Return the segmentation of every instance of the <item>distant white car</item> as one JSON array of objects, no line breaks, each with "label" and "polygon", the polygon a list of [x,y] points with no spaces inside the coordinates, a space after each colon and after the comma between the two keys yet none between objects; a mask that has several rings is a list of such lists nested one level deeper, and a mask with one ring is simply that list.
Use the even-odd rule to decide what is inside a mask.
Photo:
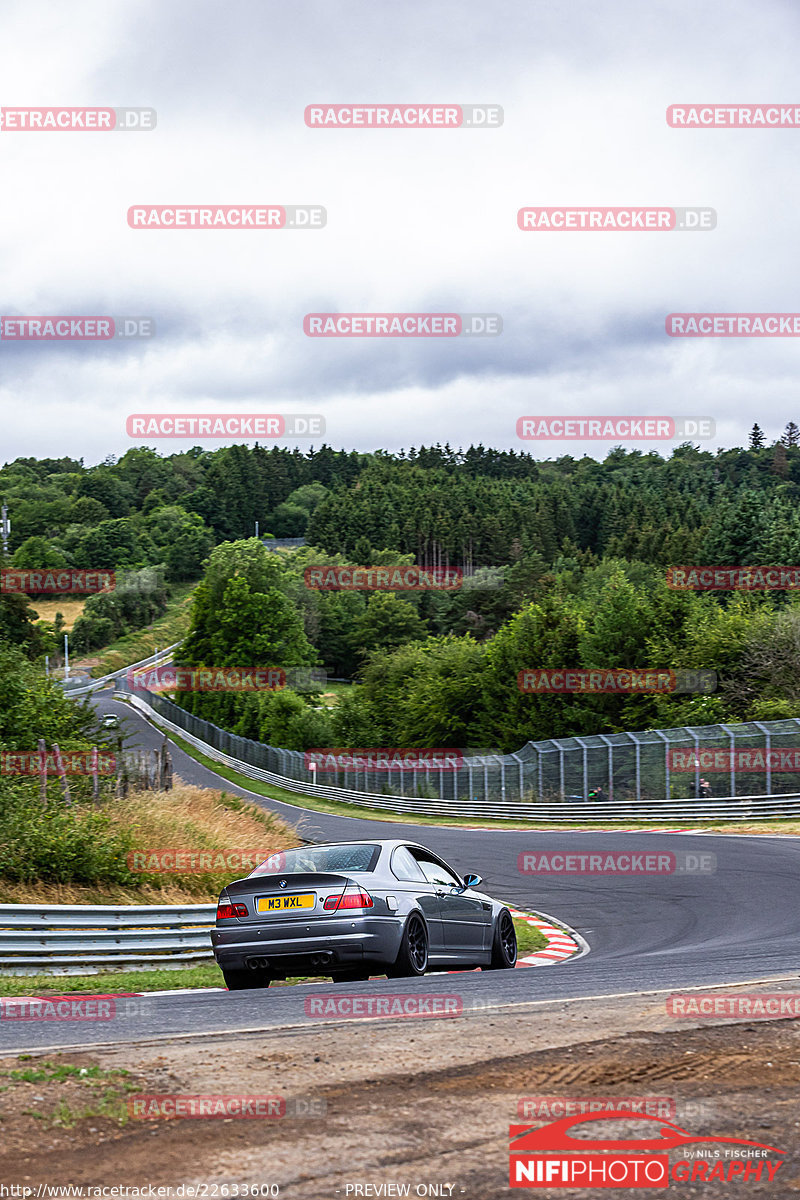
[{"label": "distant white car", "polygon": [[119,717],[115,714],[106,714],[103,719],[102,724],[102,728],[119,728]]}]

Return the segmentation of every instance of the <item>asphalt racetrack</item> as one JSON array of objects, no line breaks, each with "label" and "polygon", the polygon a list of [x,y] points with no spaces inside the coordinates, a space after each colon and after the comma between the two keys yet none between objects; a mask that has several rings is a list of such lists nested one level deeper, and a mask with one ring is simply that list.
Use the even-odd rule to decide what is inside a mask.
[{"label": "asphalt racetrack", "polygon": [[[401,992],[458,993],[465,1009],[533,1005],[545,1002],[791,978],[796,977],[800,926],[800,839],[785,837],[619,832],[535,832],[461,829],[336,817],[265,799],[218,778],[172,744],[175,772],[192,785],[223,787],[280,813],[312,840],[407,837],[432,847],[462,873],[475,869],[483,878],[482,889],[516,907],[544,912],[581,934],[590,952],[558,965],[510,971],[437,974],[402,981]],[[246,992],[184,992],[118,1001],[113,1021],[0,1021],[0,1052],[16,1052],[60,1046],[85,1046],[162,1037],[288,1028],[314,1024],[305,1013],[305,999],[319,993],[320,983]],[[520,874],[517,864],[520,851],[543,853],[644,851],[716,856],[714,872],[645,876]],[[156,747],[164,737],[137,712],[113,700],[111,691],[94,694],[98,711],[120,713],[131,746]],[[338,996],[398,991],[398,982],[381,979],[363,983],[330,985]]]}]

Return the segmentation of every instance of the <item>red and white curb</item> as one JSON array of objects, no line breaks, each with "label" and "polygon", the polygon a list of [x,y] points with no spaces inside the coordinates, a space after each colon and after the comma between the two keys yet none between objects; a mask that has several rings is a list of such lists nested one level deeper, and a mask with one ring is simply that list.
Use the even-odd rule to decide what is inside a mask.
[{"label": "red and white curb", "polygon": [[517,960],[517,967],[527,967],[551,965],[571,957],[584,949],[572,935],[554,926],[550,921],[536,915],[509,908],[512,917],[524,921],[538,930],[547,940],[547,948]]}]

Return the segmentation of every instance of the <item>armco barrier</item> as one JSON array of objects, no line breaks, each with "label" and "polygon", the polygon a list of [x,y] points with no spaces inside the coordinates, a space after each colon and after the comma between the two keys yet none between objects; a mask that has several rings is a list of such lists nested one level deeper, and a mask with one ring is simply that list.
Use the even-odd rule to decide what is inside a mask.
[{"label": "armco barrier", "polygon": [[281,755],[295,754],[248,741],[192,716],[176,705],[159,697],[151,697],[156,707],[137,694],[129,693],[126,699],[160,728],[179,736],[207,757],[245,776],[292,792],[390,812],[487,820],[533,820],[567,822],[653,822],[676,821],[752,820],[757,818],[800,816],[800,793],[780,795],[759,794],[731,797],[654,800],[574,802],[570,799],[550,802],[439,797],[434,799],[363,791],[315,784],[270,771],[231,755],[187,730],[186,724],[200,724],[229,744],[244,743],[259,750]]},{"label": "armco barrier", "polygon": [[102,905],[91,906],[13,904],[0,906],[0,970],[12,974],[91,974],[114,968],[141,969],[171,969],[213,960],[210,937],[216,914],[216,904],[177,906]]},{"label": "armco barrier", "polygon": [[173,651],[182,643],[178,642],[151,656],[133,664],[127,665],[112,673],[91,681],[88,685],[81,685],[77,687],[70,687],[71,680],[62,680],[58,681],[64,689],[67,696],[87,695],[96,690],[103,688],[109,683],[120,679],[132,670],[149,665],[161,664],[170,659]]}]

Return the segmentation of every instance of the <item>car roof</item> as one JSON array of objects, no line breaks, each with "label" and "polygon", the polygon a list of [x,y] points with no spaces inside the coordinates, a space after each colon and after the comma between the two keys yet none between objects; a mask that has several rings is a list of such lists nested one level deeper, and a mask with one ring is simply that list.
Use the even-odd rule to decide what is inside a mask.
[{"label": "car roof", "polygon": [[309,849],[354,845],[377,845],[384,849],[407,845],[422,849],[432,853],[428,847],[409,839],[379,839],[366,837],[362,839],[351,839],[339,841],[311,843]]}]

